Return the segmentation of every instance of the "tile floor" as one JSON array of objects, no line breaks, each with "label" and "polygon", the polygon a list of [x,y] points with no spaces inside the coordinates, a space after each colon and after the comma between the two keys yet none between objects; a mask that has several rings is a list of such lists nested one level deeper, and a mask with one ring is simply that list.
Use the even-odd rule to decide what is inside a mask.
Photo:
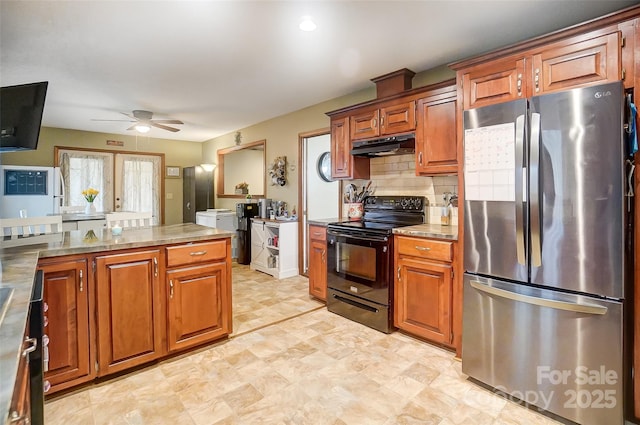
[{"label": "tile floor", "polygon": [[307,296],[306,278],[299,277],[278,281],[242,266],[234,267],[234,337],[186,356],[165,361],[137,372],[48,401],[45,407],[46,425],[157,424],[205,425],[240,424],[298,424],[367,425],[371,424],[506,425],[549,425],[557,422],[521,407],[467,381],[452,353],[397,332],[385,335],[331,313]]}]

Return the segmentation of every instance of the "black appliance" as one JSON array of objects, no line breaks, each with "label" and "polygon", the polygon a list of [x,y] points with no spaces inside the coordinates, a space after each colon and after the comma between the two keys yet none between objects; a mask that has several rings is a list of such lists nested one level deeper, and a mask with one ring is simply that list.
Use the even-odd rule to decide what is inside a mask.
[{"label": "black appliance", "polygon": [[196,223],[196,212],[214,208],[213,171],[209,172],[198,166],[183,168],[183,223]]},{"label": "black appliance", "polygon": [[388,334],[393,331],[393,273],[392,269],[393,247],[393,228],[425,223],[426,211],[428,204],[427,198],[412,196],[374,196],[365,198],[362,220],[337,222],[327,225],[328,267],[327,283],[328,289],[327,306],[330,311]]},{"label": "black appliance", "polygon": [[41,82],[29,84],[10,86],[0,88],[0,151],[5,152],[12,151],[33,150],[37,148],[43,113],[48,82]]},{"label": "black appliance", "polygon": [[369,157],[388,156],[393,155],[410,154],[415,152],[415,134],[407,134],[406,135],[402,135],[373,140],[359,141],[354,141],[350,153],[355,156]]},{"label": "black appliance", "polygon": [[259,216],[259,207],[257,203],[238,203],[236,206],[236,211],[238,226],[238,255],[237,260],[238,264],[248,265],[251,261],[251,218]]}]

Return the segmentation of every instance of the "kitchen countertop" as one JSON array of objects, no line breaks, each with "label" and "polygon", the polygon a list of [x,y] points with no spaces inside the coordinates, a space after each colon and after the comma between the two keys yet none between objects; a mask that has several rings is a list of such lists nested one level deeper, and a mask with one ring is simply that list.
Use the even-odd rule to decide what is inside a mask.
[{"label": "kitchen countertop", "polygon": [[458,241],[458,226],[445,226],[438,224],[421,224],[419,225],[409,226],[393,229],[393,233],[401,235],[409,236],[433,238],[453,240]]},{"label": "kitchen countertop", "polygon": [[231,237],[234,233],[223,230],[192,224],[176,224],[178,225],[158,226],[135,229],[124,229],[121,236],[113,236],[108,229],[91,232],[75,231],[13,239],[6,237],[0,242],[0,287],[9,287],[13,289],[4,318],[0,324],[0,423],[4,423],[9,413],[9,409],[22,348],[22,343],[35,273],[39,258],[91,253],[197,241]]},{"label": "kitchen countertop", "polygon": [[326,227],[328,224],[346,220],[345,218],[341,219],[337,217],[333,217],[335,218],[317,219],[309,219],[308,222],[309,225],[314,225],[324,227]]},{"label": "kitchen countertop", "polygon": [[295,219],[289,220],[291,219],[284,220],[256,217],[255,217],[250,218],[254,221],[258,221],[276,223],[287,223],[292,222],[297,223],[297,218]]}]

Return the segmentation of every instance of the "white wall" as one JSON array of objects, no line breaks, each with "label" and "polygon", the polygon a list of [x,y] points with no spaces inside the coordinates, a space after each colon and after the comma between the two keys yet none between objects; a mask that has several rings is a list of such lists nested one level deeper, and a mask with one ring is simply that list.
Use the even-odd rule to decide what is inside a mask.
[{"label": "white wall", "polygon": [[234,194],[236,185],[240,183],[245,182],[249,184],[249,194],[263,194],[264,170],[264,165],[263,150],[242,149],[225,155],[224,160],[224,194]]},{"label": "white wall", "polygon": [[324,181],[320,178],[317,172],[317,162],[320,155],[325,152],[330,151],[330,134],[313,137],[308,139],[307,146],[307,216],[308,220],[338,217],[339,197],[338,198],[339,185],[339,181],[329,182]]}]

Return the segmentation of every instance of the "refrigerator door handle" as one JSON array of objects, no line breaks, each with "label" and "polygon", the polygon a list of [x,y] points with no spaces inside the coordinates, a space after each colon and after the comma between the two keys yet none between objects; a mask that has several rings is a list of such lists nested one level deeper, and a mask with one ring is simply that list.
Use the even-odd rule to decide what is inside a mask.
[{"label": "refrigerator door handle", "polygon": [[531,258],[532,266],[539,267],[542,265],[541,254],[542,250],[541,243],[541,225],[539,179],[540,149],[540,138],[541,126],[539,113],[531,113],[531,129],[530,160],[529,173],[530,179],[529,183],[530,187],[530,203],[531,207],[530,212],[531,244]]},{"label": "refrigerator door handle", "polygon": [[516,160],[515,177],[515,209],[516,231],[516,242],[517,262],[526,266],[525,234],[524,211],[523,203],[526,198],[526,170],[524,162],[524,148],[525,126],[525,115],[520,115],[516,118],[515,151]]},{"label": "refrigerator door handle", "polygon": [[516,293],[506,290],[489,286],[479,281],[471,280],[469,282],[472,287],[478,290],[489,294],[519,302],[522,302],[534,305],[573,312],[597,315],[605,315],[608,311],[607,307],[598,305],[577,303],[535,297]]}]

